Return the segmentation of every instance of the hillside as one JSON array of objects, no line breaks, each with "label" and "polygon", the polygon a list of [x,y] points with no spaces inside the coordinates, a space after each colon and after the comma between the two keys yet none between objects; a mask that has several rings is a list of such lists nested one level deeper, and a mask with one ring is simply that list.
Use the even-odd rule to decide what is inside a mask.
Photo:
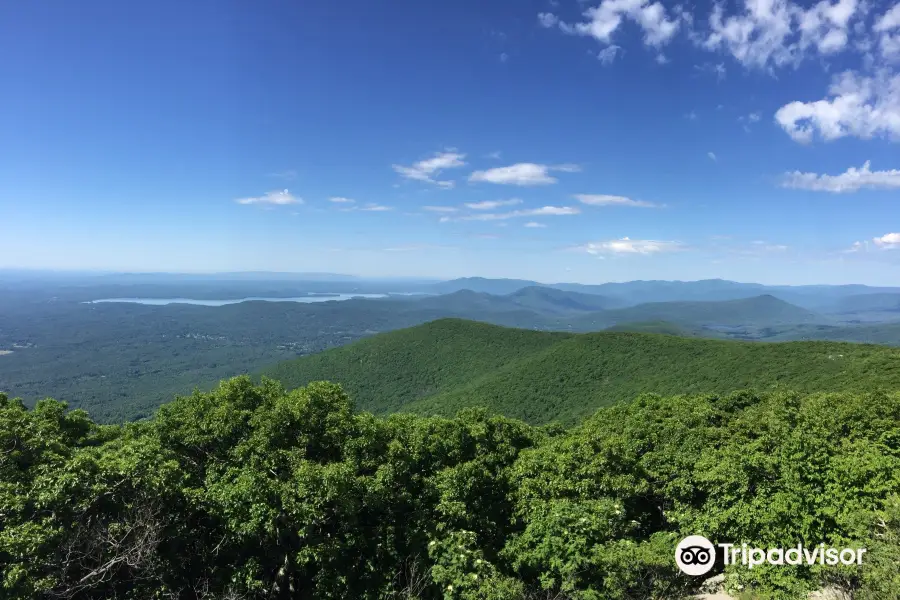
[{"label": "hillside", "polygon": [[601,295],[562,290],[539,286],[530,286],[517,291],[507,297],[518,305],[545,314],[566,314],[597,311],[620,307],[624,304],[621,300]]},{"label": "hillside", "polygon": [[782,334],[773,336],[773,340],[782,341],[819,340],[888,345],[895,346],[900,345],[900,323],[880,323],[873,324],[846,326],[804,326],[793,328]]},{"label": "hillside", "polygon": [[499,413],[533,423],[570,422],[599,408],[647,392],[664,394],[723,393],[746,388],[769,390],[777,388],[809,392],[823,390],[852,391],[882,388],[900,389],[900,351],[883,347],[825,342],[760,343],[694,339],[651,334],[610,332],[571,334],[524,331],[453,319],[445,319],[400,331],[378,335],[344,347],[285,362],[259,373],[279,380],[289,387],[298,387],[319,379],[341,383],[360,409],[382,414],[404,411],[426,414],[452,414],[464,406],[481,405]]},{"label": "hillside", "polygon": [[641,322],[632,322],[615,325],[604,330],[607,332],[619,332],[650,333],[686,337],[703,337],[714,338],[718,337],[715,332],[707,329],[692,328],[665,321],[643,321]]},{"label": "hillside", "polygon": [[261,374],[280,381],[288,388],[304,386],[310,381],[327,380],[340,383],[361,409],[383,414],[398,411],[416,400],[462,386],[476,377],[489,375],[504,366],[545,350],[568,338],[572,334],[529,331],[454,319],[443,319],[422,325],[375,336],[349,345],[293,360],[283,362],[263,370]]}]

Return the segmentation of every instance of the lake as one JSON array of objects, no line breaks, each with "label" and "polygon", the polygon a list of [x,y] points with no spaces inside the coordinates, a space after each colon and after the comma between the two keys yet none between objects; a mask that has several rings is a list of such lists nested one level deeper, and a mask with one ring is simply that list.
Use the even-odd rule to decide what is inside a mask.
[{"label": "lake", "polygon": [[[342,301],[354,298],[385,298],[395,294],[364,294],[312,294],[307,296],[278,298],[266,297],[249,297],[238,299],[219,300],[215,299],[206,300],[183,298],[112,298],[89,301],[85,303],[134,303],[148,305],[188,304],[206,306],[220,306],[251,301],[314,303],[333,301]],[[396,294],[397,295],[409,295],[407,294]]]}]

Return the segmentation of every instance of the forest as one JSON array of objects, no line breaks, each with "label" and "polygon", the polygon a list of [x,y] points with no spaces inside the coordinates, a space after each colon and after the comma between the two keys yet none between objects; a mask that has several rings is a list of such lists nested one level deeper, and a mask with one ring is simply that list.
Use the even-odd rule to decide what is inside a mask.
[{"label": "forest", "polygon": [[498,413],[537,425],[555,421],[570,425],[603,406],[649,392],[665,395],[728,392],[744,389],[767,391],[786,389],[802,392],[900,390],[900,349],[880,346],[829,342],[762,343],[714,340],[629,332],[603,332],[580,334],[513,329],[458,319],[443,319],[410,328],[381,334],[337,348],[291,360],[260,370],[257,376],[269,376],[289,388],[303,386],[312,381],[327,380],[341,384],[361,409],[383,416],[398,411],[451,416],[465,406],[480,405]]},{"label": "forest", "polygon": [[674,562],[675,543],[687,534],[764,547],[827,544],[867,549],[865,562],[850,566],[716,566],[708,575],[723,574],[725,590],[742,598],[798,599],[820,588],[841,590],[860,600],[900,598],[900,394],[877,391],[798,393],[784,391],[662,396],[645,394],[601,408],[573,427],[534,426],[472,406],[451,417],[398,414],[380,417],[356,409],[351,398],[335,383],[315,382],[289,392],[275,380],[238,377],[163,405],[151,420],[120,425],[97,425],[85,412],[49,398],[28,409],[21,401],[0,394],[0,597],[15,599],[363,599],[380,600],[686,599],[699,591],[703,579],[682,574]]}]

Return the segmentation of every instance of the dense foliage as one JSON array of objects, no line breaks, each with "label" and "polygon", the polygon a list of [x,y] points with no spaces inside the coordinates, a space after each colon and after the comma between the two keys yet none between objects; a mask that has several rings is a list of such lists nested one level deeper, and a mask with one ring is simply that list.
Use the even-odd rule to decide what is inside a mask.
[{"label": "dense foliage", "polygon": [[481,323],[447,319],[400,331],[387,333],[311,356],[289,361],[262,372],[292,388],[312,381],[327,380],[341,384],[362,409],[385,415],[400,410],[424,414],[451,415],[464,406],[481,405],[499,413],[538,425],[554,420],[571,423],[605,405],[647,392],[664,394],[695,393],[725,393],[741,389],[769,390],[783,388],[801,391],[864,391],[878,389],[900,390],[900,350],[876,346],[818,342],[773,344],[695,339],[636,333],[565,334],[507,329]]},{"label": "dense foliage", "polygon": [[675,542],[686,534],[764,546],[828,543],[869,548],[869,560],[857,567],[780,567],[726,570],[726,586],[787,599],[826,585],[839,586],[866,600],[898,598],[900,587],[900,394],[873,393],[800,395],[784,392],[662,397],[650,394],[602,409],[569,431],[556,426],[537,428],[471,407],[452,418],[399,415],[381,418],[356,411],[340,386],[319,382],[288,392],[270,379],[256,385],[243,376],[164,405],[151,421],[117,426],[100,426],[60,402],[45,400],[29,411],[21,402],[0,395],[0,597],[18,599],[195,598],[252,598],[509,600],[526,598],[643,599],[679,598],[696,590],[700,580],[679,574],[673,559]]}]

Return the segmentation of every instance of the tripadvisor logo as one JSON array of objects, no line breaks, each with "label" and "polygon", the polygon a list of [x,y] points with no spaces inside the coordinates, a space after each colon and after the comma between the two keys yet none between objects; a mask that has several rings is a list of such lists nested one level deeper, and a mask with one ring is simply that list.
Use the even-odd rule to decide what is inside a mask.
[{"label": "tripadvisor logo", "polygon": [[676,563],[681,571],[689,575],[697,576],[705,574],[711,570],[716,561],[717,549],[724,565],[742,565],[750,569],[763,564],[778,565],[811,565],[815,564],[833,566],[840,563],[845,565],[862,564],[862,559],[867,550],[863,548],[856,549],[850,548],[840,549],[819,544],[810,548],[799,544],[795,547],[787,548],[773,548],[765,549],[750,547],[746,544],[720,543],[715,545],[703,536],[694,535],[683,538],[676,547],[675,554]]}]

